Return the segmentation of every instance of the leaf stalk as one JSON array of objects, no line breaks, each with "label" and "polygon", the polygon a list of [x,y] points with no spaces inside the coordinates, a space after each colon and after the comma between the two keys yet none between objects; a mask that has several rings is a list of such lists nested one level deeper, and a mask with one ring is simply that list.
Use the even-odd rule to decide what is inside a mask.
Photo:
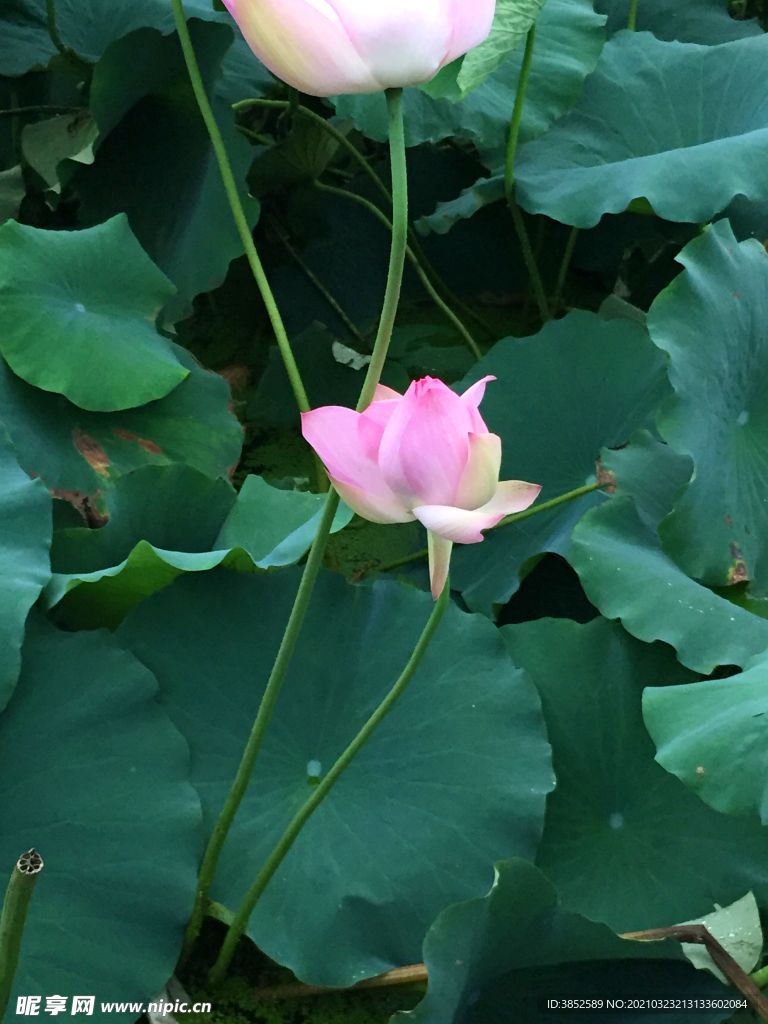
[{"label": "leaf stalk", "polygon": [[[490,528],[489,532],[528,518],[541,512],[549,510],[567,502],[578,499],[586,494],[613,486],[614,482],[612,477],[610,480],[598,481],[573,490],[541,504],[504,518],[494,527]],[[393,570],[428,557],[428,549],[424,548],[416,552],[379,567],[377,571],[381,573]]]},{"label": "leaf stalk", "polygon": [[18,963],[25,924],[30,903],[36,883],[43,866],[43,859],[36,850],[32,849],[21,855],[14,867],[6,892],[0,917],[0,1021],[6,1012]]}]

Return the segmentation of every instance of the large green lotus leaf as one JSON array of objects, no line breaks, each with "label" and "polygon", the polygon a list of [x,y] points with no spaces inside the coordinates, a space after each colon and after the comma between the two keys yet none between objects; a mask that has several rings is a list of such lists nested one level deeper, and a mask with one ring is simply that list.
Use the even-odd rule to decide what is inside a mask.
[{"label": "large green lotus leaf", "polygon": [[[227,200],[215,154],[192,91],[177,34],[164,37],[159,30],[141,29],[110,45],[95,68],[90,93],[90,109],[101,133],[94,164],[80,169],[73,182],[82,197],[81,218],[85,224],[99,223],[119,212],[125,212],[142,247],[179,290],[177,296],[164,307],[164,318],[175,321],[189,314],[194,296],[222,284],[231,260],[243,254],[242,244]],[[251,228],[258,220],[259,206],[248,194],[245,177],[252,159],[251,145],[237,132],[230,104],[214,94],[211,100]],[[234,35],[229,27],[193,20],[189,31],[209,94],[221,75],[221,63]]]},{"label": "large green lotus leaf", "polygon": [[[266,953],[312,983],[342,986],[401,964],[420,961],[423,936],[437,913],[449,903],[487,890],[498,850],[531,858],[539,839],[545,796],[554,784],[538,699],[528,679],[514,666],[492,624],[451,606],[409,688],[306,825],[263,896],[250,922],[249,934]],[[292,817],[381,700],[404,667],[433,607],[431,597],[409,586],[388,581],[354,587],[333,573],[322,571],[255,774],[221,857],[212,898],[235,908]],[[163,706],[193,748],[193,780],[203,800],[206,827],[210,829],[226,797],[283,632],[299,581],[298,570],[252,576],[217,571],[183,577],[133,611],[117,635],[161,680]]]},{"label": "large green lotus leaf", "polygon": [[762,172],[768,153],[768,100],[756,99],[768,93],[758,85],[768,73],[768,36],[763,34],[714,47],[661,41],[646,32],[622,32],[607,42],[595,73],[591,75],[573,112],[560,120],[546,136],[522,147],[517,156],[516,175],[519,202],[530,213],[543,213],[559,221],[585,228],[593,227],[605,213],[622,213],[634,199],[645,198],[660,217],[677,222],[708,222],[739,193],[752,200],[768,199],[768,180]]},{"label": "large green lotus leaf", "polygon": [[92,572],[113,566],[124,559],[140,540],[147,540],[156,547],[187,552],[211,551],[220,530],[237,498],[234,488],[225,479],[208,477],[197,469],[183,464],[173,464],[166,466],[145,466],[123,475],[116,480],[107,497],[108,522],[100,529],[73,528],[56,531],[51,550],[51,566],[55,573]]},{"label": "large green lotus leaf", "polygon": [[[152,467],[145,467],[117,480],[110,494],[110,519],[106,526],[98,530],[75,528],[55,533],[52,557],[55,573],[43,592],[44,607],[56,609],[56,622],[70,629],[107,627],[114,630],[134,606],[167,585],[184,572],[204,572],[219,565],[246,572],[295,564],[306,552],[315,538],[326,496],[276,489],[257,476],[248,476],[236,500],[232,487],[222,479],[212,480],[188,466]],[[330,530],[336,533],[349,523],[354,513],[342,502]]]},{"label": "large green lotus leaf", "polygon": [[123,473],[147,464],[187,463],[209,476],[227,476],[239,459],[243,441],[242,429],[227,406],[231,396],[227,383],[219,376],[203,369],[189,353],[172,343],[171,347],[180,364],[189,371],[189,376],[166,397],[138,408],[114,413],[92,413],[79,408],[60,395],[40,391],[15,376],[0,358],[0,421],[6,426],[22,468],[29,474],[42,477],[49,487],[90,493],[108,484]]},{"label": "large green lotus leaf", "polygon": [[[57,28],[64,43],[87,61],[96,62],[109,44],[142,27],[152,27],[166,34],[175,30],[172,6],[164,0],[56,0]],[[46,0],[3,0],[0,16],[0,74],[14,76],[23,74],[36,66],[45,66],[57,52],[47,28]],[[229,21],[228,16],[216,12],[210,0],[185,0],[184,7],[188,17],[219,21]]]},{"label": "large green lotus leaf", "polygon": [[[587,75],[594,70],[604,43],[604,17],[594,14],[590,0],[547,0],[537,20],[536,44],[520,131],[521,141],[528,141],[545,132],[553,122],[575,104]],[[470,138],[484,152],[502,151],[505,146],[523,57],[522,48],[510,53],[499,68],[461,103],[461,90],[454,84],[458,70],[454,64],[423,89],[406,89],[404,95],[407,143],[413,146],[457,135]],[[379,142],[388,138],[387,108],[382,94],[370,96],[344,96],[336,100],[337,114],[352,118],[357,128]]]},{"label": "large green lotus leaf", "polygon": [[137,1013],[101,1014],[100,1001],[146,1001],[155,995],[173,971],[194,895],[200,846],[200,802],[189,780],[189,749],[156,701],[157,683],[149,671],[105,634],[64,634],[35,617],[24,646],[22,670],[15,693],[0,720],[1,861],[7,874],[20,854],[34,845],[46,862],[31,902],[13,996],[30,994],[94,995],[97,1003],[92,1019],[131,1022]]},{"label": "large green lotus leaf", "polygon": [[[430,975],[427,995],[414,1011],[394,1017],[393,1021],[420,1024],[531,1024],[567,1020],[571,1015],[548,1014],[538,1004],[539,999],[555,996],[590,998],[666,995],[728,997],[729,990],[684,962],[684,953],[676,942],[645,943],[623,939],[601,924],[563,908],[553,885],[535,866],[518,858],[497,863],[495,881],[489,895],[445,908],[431,927],[424,942],[424,958]],[[603,1010],[591,1019],[622,1024],[692,1024],[722,1021],[731,1011],[693,1014],[609,1012]]]},{"label": "large green lotus leaf", "polygon": [[642,641],[662,640],[674,647],[683,665],[708,675],[719,665],[743,665],[768,646],[768,622],[711,591],[684,574],[663,550],[655,524],[647,519],[629,497],[617,498],[598,509],[591,510],[575,528],[568,558],[578,573],[588,598],[606,617],[620,619],[627,630]]},{"label": "large green lotus leaf", "polygon": [[[641,702],[644,686],[689,684],[697,678],[678,663],[668,645],[640,643],[615,623],[599,618],[583,626],[564,619],[545,619],[501,629],[515,660],[524,666],[540,691],[558,785],[548,799],[544,834],[536,861],[557,887],[564,906],[621,931],[658,927],[710,913],[714,903],[727,904],[753,890],[761,903],[768,897],[768,833],[754,820],[737,821],[713,811],[654,760],[655,748],[643,725]],[[698,682],[686,688],[698,703]]]},{"label": "large green lotus leaf", "polygon": [[50,576],[49,548],[51,543],[52,527],[51,497],[42,481],[30,479],[18,465],[6,431],[0,424],[0,710],[4,707],[13,691],[21,663],[21,649],[26,617]]},{"label": "large green lotus leaf", "polygon": [[[637,4],[636,25],[637,31],[651,31],[658,39],[713,45],[749,36],[758,35],[762,32],[757,19],[737,20],[729,16],[727,3],[722,0],[644,0]],[[606,27],[610,35],[627,27],[631,0],[595,0],[595,9],[609,18]]]},{"label": "large green lotus leaf", "polygon": [[[594,313],[577,311],[546,325],[539,334],[525,339],[507,338],[496,345],[457,388],[460,392],[483,375],[493,374],[498,379],[488,385],[481,410],[489,429],[502,437],[502,479],[519,479],[542,484],[542,502],[595,481],[595,464],[602,448],[622,445],[652,415],[660,400],[669,393],[664,360],[651,343],[643,326],[627,320],[604,321]],[[545,551],[566,555],[573,527],[586,510],[605,500],[602,494],[594,493],[488,534],[482,544],[454,547],[452,581],[472,609],[491,614],[494,604],[505,603],[517,588],[519,571],[527,558]]]},{"label": "large green lotus leaf", "polygon": [[671,509],[676,493],[691,479],[691,459],[679,455],[646,432],[639,432],[623,450],[603,453],[602,466],[616,476],[618,487],[615,497],[588,512],[574,529],[568,560],[578,573],[588,598],[608,618],[619,618],[627,630],[642,641],[662,640],[674,647],[682,664],[695,671],[710,674],[717,665],[745,665],[750,658],[768,647],[768,623],[688,577],[663,550],[656,525]]},{"label": "large green lotus leaf", "polygon": [[130,408],[164,397],[190,374],[175,356],[170,343],[155,328],[154,319],[176,290],[142,250],[123,215],[85,231],[47,231],[10,222],[0,227],[0,351],[15,374],[38,388],[63,395],[83,409],[108,412]]},{"label": "large green lotus leaf", "polygon": [[[768,658],[764,652],[752,661],[744,672],[724,679],[703,681],[694,687],[683,685],[661,689],[650,685],[643,694],[643,712],[647,727],[657,747],[656,758],[667,771],[673,773],[710,805],[719,811],[736,815],[758,815],[763,824],[768,824],[768,748],[766,744],[766,725],[768,706]],[[742,821],[734,821],[732,825],[742,825]]]},{"label": "large green lotus leaf", "polygon": [[768,329],[761,315],[768,297],[768,261],[763,247],[753,239],[738,244],[727,220],[722,220],[687,245],[677,258],[686,269],[656,299],[648,315],[648,328],[655,343],[670,356],[669,376],[676,395],[662,408],[658,429],[675,449],[693,456],[695,476],[659,528],[665,548],[685,572],[709,585],[723,586],[749,578],[755,596],[768,594],[768,514],[765,496],[768,483]]}]

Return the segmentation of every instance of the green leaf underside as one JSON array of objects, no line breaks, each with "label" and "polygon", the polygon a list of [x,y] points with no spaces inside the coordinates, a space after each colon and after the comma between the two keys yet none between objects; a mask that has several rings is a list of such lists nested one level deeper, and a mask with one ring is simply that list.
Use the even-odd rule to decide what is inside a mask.
[{"label": "green leaf underside", "polygon": [[712,912],[715,903],[726,905],[752,889],[761,903],[768,895],[768,835],[755,820],[736,820],[713,811],[654,761],[654,746],[645,729],[641,709],[643,687],[652,684],[672,693],[684,689],[696,696],[713,684],[693,682],[696,677],[677,663],[669,647],[659,644],[649,647],[631,637],[620,626],[599,618],[583,626],[567,620],[544,619],[501,629],[514,658],[532,676],[542,699],[558,785],[548,799],[544,834],[536,862],[557,887],[564,906],[623,932],[667,925]]},{"label": "green leaf underside", "polygon": [[[747,974],[755,970],[761,958],[763,943],[763,937],[759,909],[754,896],[751,892],[729,906],[718,909],[695,922],[680,922],[685,923],[702,923],[711,934]],[[687,957],[697,968],[709,970],[726,985],[727,980],[713,960],[705,946],[692,943],[681,943]]]},{"label": "green leaf underside", "polygon": [[714,47],[661,41],[646,32],[624,32],[609,41],[573,112],[560,120],[546,136],[522,147],[517,156],[516,175],[519,201],[524,208],[582,228],[595,226],[604,213],[622,213],[634,199],[645,198],[660,217],[677,222],[706,223],[740,193],[752,200],[768,199],[768,181],[761,171],[768,154],[768,91],[757,84],[767,77],[768,38],[763,34]]},{"label": "green leaf underside", "polygon": [[8,865],[33,844],[46,862],[32,900],[24,934],[22,957],[14,984],[12,1006],[17,995],[81,993],[97,997],[93,1020],[132,1021],[136,1013],[100,1013],[100,1000],[151,1000],[173,971],[195,888],[195,873],[200,851],[200,803],[188,779],[187,745],[156,702],[157,685],[151,673],[105,634],[62,634],[35,617],[24,647],[24,664],[15,694],[0,720],[0,774],[2,794],[2,863]]},{"label": "green leaf underside", "polygon": [[727,814],[758,816],[765,826],[768,822],[768,757],[766,743],[766,728],[768,705],[768,662],[764,653],[753,660],[743,673],[723,679],[698,683],[695,688],[680,686],[659,689],[651,686],[644,692],[643,709],[646,725],[657,746],[657,759],[664,768],[678,777],[712,807]]},{"label": "green leaf underside", "polygon": [[166,397],[139,408],[113,413],[93,413],[79,408],[60,395],[43,392],[16,377],[0,358],[0,419],[7,429],[23,470],[41,477],[49,487],[91,493],[122,474],[145,464],[187,463],[210,476],[227,476],[239,459],[243,440],[242,429],[228,407],[230,389],[221,377],[203,369],[187,351],[171,343],[173,353],[190,375]]},{"label": "green leaf underside", "polygon": [[[621,939],[605,926],[560,906],[556,889],[535,866],[518,858],[497,863],[495,884],[487,896],[447,907],[430,928],[423,947],[430,980],[427,996],[413,1012],[392,1019],[417,1024],[506,1024],[511,1020],[525,1024],[567,1020],[571,1015],[546,1014],[537,1001],[554,996],[588,998],[625,997],[630,994],[722,997],[729,992],[713,978],[685,963],[681,948],[676,942],[642,943]],[[731,1010],[707,1013],[655,1014],[646,1010],[636,1015],[624,1009],[621,1013],[595,1012],[594,1020],[638,1024],[691,1024],[722,1021]]]},{"label": "green leaf underside", "polygon": [[574,529],[568,560],[577,571],[589,600],[608,618],[619,618],[630,633],[643,641],[663,640],[674,647],[681,662],[692,670],[708,674],[718,665],[742,665],[768,646],[768,623],[690,579],[662,549],[657,523],[670,511],[677,491],[691,478],[691,460],[652,438],[646,431],[635,435],[626,448],[602,455],[603,468],[614,473],[618,483],[616,496],[586,514]]},{"label": "green leaf underside", "polygon": [[176,290],[151,261],[133,236],[124,215],[85,231],[46,231],[8,222],[0,230],[0,351],[15,374],[40,389],[61,394],[84,410],[109,412],[135,407],[165,396],[190,374],[175,356],[170,343],[155,330],[154,318]]},{"label": "green leaf underside", "polygon": [[27,614],[50,576],[49,551],[52,531],[51,498],[41,480],[30,480],[18,465],[6,432],[0,424],[0,711],[13,693],[21,663],[21,650]]},{"label": "green leaf underside", "polygon": [[[212,480],[188,466],[145,467],[118,479],[110,495],[110,520],[99,530],[76,528],[55,533],[52,556],[55,573],[42,595],[45,608],[56,608],[56,621],[70,629],[116,628],[132,608],[185,572],[205,572],[220,565],[243,573],[295,564],[306,553],[316,533],[325,501],[324,495],[278,490],[256,476],[248,476],[237,498],[231,486],[221,479]],[[343,502],[332,523],[332,534],[347,526],[354,513]],[[179,509],[173,519],[167,518],[168,507]]]},{"label": "green leaf underside", "polygon": [[486,40],[464,56],[458,76],[457,84],[463,96],[477,87],[504,61],[508,54],[521,44],[537,18],[545,0],[496,0],[494,19],[490,33]]},{"label": "green leaf underside", "polygon": [[[460,392],[483,375],[492,374],[498,378],[487,386],[481,412],[490,431],[501,436],[503,457],[501,479],[519,479],[542,485],[540,503],[595,481],[596,462],[602,448],[624,444],[635,430],[643,425],[669,389],[664,364],[641,325],[625,320],[604,321],[594,313],[576,311],[545,326],[535,337],[522,339],[508,338],[496,344],[456,389]],[[489,534],[480,545],[457,545],[452,558],[452,581],[472,609],[491,614],[493,604],[506,602],[518,587],[518,572],[526,559],[545,550],[566,554],[573,526],[585,511],[606,499],[595,493]]]},{"label": "green leaf underside", "polygon": [[[487,890],[498,849],[532,857],[540,832],[544,799],[553,782],[537,697],[526,677],[515,668],[490,622],[450,608],[410,687],[305,827],[259,903],[248,931],[263,950],[311,983],[342,986],[398,965],[420,961],[422,938],[436,913],[450,902]],[[311,776],[325,774],[402,671],[432,608],[432,598],[408,586],[381,581],[373,586],[350,586],[334,574],[322,571],[257,768],[257,784],[249,788],[222,857],[211,898],[235,907],[295,811],[312,791]],[[254,577],[217,572],[183,577],[133,611],[116,635],[161,679],[163,705],[192,748],[194,782],[201,794],[208,829],[224,800],[277,648],[298,582],[296,570]]]},{"label": "green leaf underside", "polygon": [[768,594],[768,388],[768,329],[760,312],[768,298],[768,258],[762,246],[752,239],[738,244],[727,220],[721,221],[686,246],[677,258],[686,269],[655,300],[647,320],[653,341],[670,356],[670,378],[676,395],[660,409],[659,430],[675,449],[692,455],[696,474],[659,528],[666,549],[686,573],[716,587],[749,579],[752,596],[762,597]]},{"label": "green leaf underside", "polygon": [[[596,67],[605,39],[604,18],[593,11],[591,0],[547,0],[537,20],[536,40],[519,134],[521,144],[543,135],[555,121],[575,105],[586,78]],[[523,59],[524,47],[519,47],[506,58],[501,67],[457,108],[463,118],[462,128],[465,132],[477,121],[480,128],[479,112],[494,116],[494,132],[479,131],[475,141],[484,163],[494,171],[501,172],[480,180],[454,200],[438,203],[434,212],[419,219],[416,224],[419,231],[445,233],[460,219],[466,219],[488,204],[501,200],[505,196],[503,167],[510,111],[514,108],[515,94]],[[422,88],[432,95],[444,95],[433,91],[433,82]],[[473,118],[469,110],[471,103],[477,104],[478,114]],[[414,114],[409,125],[413,131]]]},{"label": "green leaf underside", "polygon": [[[27,124],[22,131],[22,148],[24,157],[43,179],[47,187],[60,194],[62,190],[62,178],[68,181],[73,169],[66,164],[60,169],[60,164],[65,160],[88,164],[93,162],[93,147],[98,137],[98,128],[89,111],[81,111]],[[103,277],[104,266],[100,270]]]}]

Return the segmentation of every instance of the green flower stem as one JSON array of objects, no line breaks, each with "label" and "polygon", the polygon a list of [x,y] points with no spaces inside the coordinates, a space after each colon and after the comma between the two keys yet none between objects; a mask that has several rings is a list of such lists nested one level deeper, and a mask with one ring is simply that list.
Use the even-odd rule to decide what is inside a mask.
[{"label": "green flower stem", "polygon": [[[392,194],[362,152],[332,123],[308,107],[299,106],[295,113],[306,118],[328,133],[358,164],[376,186],[388,205],[392,205]],[[450,289],[430,263],[419,242],[415,230],[409,226],[408,231],[409,243],[415,257],[419,260],[424,271],[444,297],[452,302],[455,307],[478,324],[488,336],[495,339],[495,333],[482,317],[469,307],[456,295]],[[238,112],[257,107],[279,110],[286,110],[290,106],[288,101],[253,98],[234,103],[232,109]]]},{"label": "green flower stem", "polygon": [[[541,512],[548,510],[592,492],[603,489],[613,484],[613,479],[582,486],[541,504],[504,518],[495,526],[490,529],[494,530],[521,521]],[[378,572],[387,572],[428,557],[428,549],[424,548],[418,551],[391,562],[378,567]]]},{"label": "green flower stem", "polygon": [[541,504],[503,518],[493,529],[498,529],[507,525],[524,520],[538,513],[551,509],[595,491],[601,490],[612,485],[616,482],[612,479],[600,481],[580,487]]},{"label": "green flower stem", "polygon": [[581,230],[577,227],[572,227],[567,241],[559,271],[552,303],[552,307],[555,313],[557,313],[562,303],[563,293],[568,272],[572,259],[576,243]]},{"label": "green flower stem", "polygon": [[386,94],[389,116],[389,128],[393,210],[392,239],[388,277],[380,322],[370,364],[357,406],[358,413],[365,410],[372,402],[385,362],[399,303],[406,256],[408,231],[408,195],[406,153],[403,114],[403,89],[386,89]]},{"label": "green flower stem", "polygon": [[182,0],[171,0],[176,26],[190,79],[201,115],[206,125],[217,160],[228,200],[250,266],[265,305],[300,412],[309,411],[310,405],[290,344],[282,319],[253,240],[223,140],[212,110],[202,79],[187,25]]},{"label": "green flower stem", "polygon": [[508,204],[520,245],[539,312],[541,322],[545,323],[552,319],[543,284],[532,248],[523,216],[513,193],[508,196]]},{"label": "green flower stem", "polygon": [[181,957],[182,963],[186,960],[198,936],[208,907],[210,890],[220,855],[230,829],[246,791],[270,721],[272,717],[309,604],[312,592],[320,567],[333,520],[339,504],[339,495],[332,487],[328,494],[317,533],[308,557],[287,626],[234,781],[208,843],[199,874],[194,905],[186,931]]},{"label": "green flower stem", "polygon": [[[427,292],[435,303],[450,321],[461,335],[470,351],[478,361],[482,358],[482,354],[473,337],[462,323],[440,296],[420,264],[411,247],[407,246],[406,255],[413,268]],[[392,223],[380,209],[372,202],[359,194],[315,180],[314,185],[322,191],[357,202],[365,208],[381,222],[388,230],[392,232]]]},{"label": "green flower stem", "polygon": [[305,824],[364,745],[401,696],[417,670],[448,606],[450,598],[450,585],[448,579],[435,605],[418,642],[404,670],[390,691],[359,732],[296,814],[246,894],[230,928],[209,977],[210,984],[217,985],[223,981],[239,940],[243,934],[259,898],[284,859]]},{"label": "green flower stem", "polygon": [[550,320],[551,316],[543,285],[522,214],[515,198],[515,165],[520,129],[535,45],[536,23],[534,22],[528,32],[522,66],[517,86],[515,100],[506,153],[505,172],[505,193],[538,307],[542,323]]},{"label": "green flower stem", "polygon": [[37,851],[33,849],[23,853],[15,865],[7,888],[0,918],[0,1021],[5,1016],[18,963],[23,933],[29,906],[37,879],[43,867],[43,861]]},{"label": "green flower stem", "polygon": [[[222,848],[246,791],[289,666],[309,604],[339,501],[339,494],[331,487],[315,539],[309,553],[293,608],[234,782],[208,843],[199,875],[195,901],[182,948],[181,963],[186,960],[198,936],[208,906],[210,890]],[[383,312],[376,342],[358,405],[359,411],[367,407],[374,394],[386,356],[398,303],[404,266],[407,230],[407,180],[402,112],[402,90],[388,90],[387,97],[390,113],[394,221],[391,258]],[[229,931],[225,945],[237,923],[237,917]],[[181,0],[172,0],[179,7]]]},{"label": "green flower stem", "polygon": [[628,16],[627,28],[634,31],[636,28],[636,24],[638,4],[638,0],[630,0],[630,6]]},{"label": "green flower stem", "polygon": [[523,112],[535,45],[536,29],[536,22],[534,22],[528,32],[522,65],[517,86],[512,118],[507,146],[505,168],[505,190],[507,197],[514,192],[514,176],[516,155]]}]

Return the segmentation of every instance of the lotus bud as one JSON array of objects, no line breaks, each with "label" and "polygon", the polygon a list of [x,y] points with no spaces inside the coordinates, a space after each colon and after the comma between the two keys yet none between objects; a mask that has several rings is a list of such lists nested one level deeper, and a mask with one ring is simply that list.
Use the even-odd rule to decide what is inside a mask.
[{"label": "lotus bud", "polygon": [[490,433],[478,410],[487,382],[496,379],[487,375],[459,395],[439,380],[428,377],[412,383],[404,395],[379,384],[372,404],[361,414],[345,407],[327,406],[302,414],[302,434],[323,461],[330,479],[346,503],[363,518],[378,523],[397,523],[419,520],[428,530],[431,589],[436,599],[445,585],[453,542],[471,544],[483,541],[483,531],[497,525],[505,516],[529,508],[541,490],[539,485],[514,480],[500,481],[501,439]]}]

